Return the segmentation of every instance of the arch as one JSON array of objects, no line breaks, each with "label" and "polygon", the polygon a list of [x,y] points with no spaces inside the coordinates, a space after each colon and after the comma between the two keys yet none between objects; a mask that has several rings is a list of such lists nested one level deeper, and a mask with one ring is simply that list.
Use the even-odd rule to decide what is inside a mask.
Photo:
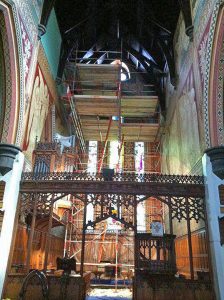
[{"label": "arch", "polygon": [[0,141],[3,142],[13,144],[20,146],[21,141],[24,97],[23,77],[23,65],[22,46],[22,42],[20,30],[16,8],[14,2],[10,0],[0,1],[0,25],[1,31],[4,62],[4,80],[5,86],[4,101],[4,117],[1,121],[2,125],[2,133],[0,137]]},{"label": "arch", "polygon": [[0,32],[0,136],[2,135],[3,127],[3,123],[5,112],[5,100],[4,102],[5,94],[5,67],[3,51],[3,41],[1,31]]},{"label": "arch", "polygon": [[37,277],[41,285],[43,297],[43,299],[47,300],[48,298],[49,291],[47,279],[44,273],[38,270],[32,270],[25,278],[22,287],[19,294],[19,300],[23,300],[25,296],[27,289],[29,283],[32,278]]},{"label": "arch", "polygon": [[116,216],[115,214],[109,213],[108,214],[98,218],[94,221],[88,221],[87,225],[86,223],[86,229],[88,226],[93,227],[97,224],[108,219],[109,218],[111,218],[119,222],[125,226],[127,228],[132,228],[130,229],[134,230],[136,226],[130,223],[125,221],[124,218],[120,217],[122,218]]},{"label": "arch", "polygon": [[210,147],[224,144],[224,109],[223,107],[224,83],[224,33],[223,29],[224,23],[224,0],[217,0],[214,7],[210,29],[208,43],[207,53],[210,53],[207,57],[206,75],[205,79],[204,88],[204,123],[206,143],[206,147]]}]

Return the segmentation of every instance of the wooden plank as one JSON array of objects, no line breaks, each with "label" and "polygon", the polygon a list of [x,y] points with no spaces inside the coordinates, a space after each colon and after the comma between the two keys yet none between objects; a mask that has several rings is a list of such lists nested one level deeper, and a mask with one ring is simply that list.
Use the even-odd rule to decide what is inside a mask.
[{"label": "wooden plank", "polygon": [[172,196],[182,196],[195,197],[196,194],[199,197],[204,197],[205,191],[204,185],[198,184],[189,184],[148,182],[118,181],[98,181],[70,180],[60,180],[62,179],[54,180],[47,180],[46,178],[43,180],[38,180],[38,185],[36,180],[32,181],[24,181],[21,183],[20,192],[24,192],[35,193],[35,192],[52,193],[71,193],[79,194],[104,193],[106,194],[116,190],[117,194],[151,195],[152,191],[155,197],[158,196],[170,195],[172,191]]},{"label": "wooden plank", "polygon": [[[121,126],[121,133],[124,134],[124,141],[148,141],[153,142],[157,133],[159,128],[159,124],[150,123],[122,123]],[[95,117],[89,116],[82,116],[81,119],[83,133],[85,140],[95,140],[100,141],[101,139],[99,132],[99,127],[102,134],[102,138],[105,139],[108,126],[108,119],[104,120],[99,120]],[[109,141],[113,140],[117,140],[118,136],[118,121],[112,121],[110,132],[108,139]]]},{"label": "wooden plank", "polygon": [[[76,106],[77,112],[81,115],[101,115],[110,116],[118,114],[118,105],[116,96],[104,95],[75,95],[74,98]],[[123,97],[121,100],[121,115],[124,116],[143,117],[152,116],[155,112],[158,102],[158,97],[143,97],[137,96],[139,97]]]},{"label": "wooden plank", "polygon": [[148,97],[142,96],[123,96],[121,100],[121,112],[122,116],[126,117],[128,116],[139,117],[143,117],[152,116],[156,111],[156,110],[158,103],[158,97],[156,96],[146,96]]},{"label": "wooden plank", "polygon": [[96,85],[103,82],[105,85],[107,84],[116,86],[119,79],[119,71],[118,73],[120,66],[118,65],[113,65],[109,64],[105,65],[89,64],[77,64],[78,78],[79,76],[80,85],[84,84],[87,85]]}]

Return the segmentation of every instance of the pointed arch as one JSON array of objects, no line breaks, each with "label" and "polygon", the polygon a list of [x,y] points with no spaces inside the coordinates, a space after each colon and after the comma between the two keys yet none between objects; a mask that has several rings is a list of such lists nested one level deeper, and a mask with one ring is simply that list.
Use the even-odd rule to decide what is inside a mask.
[{"label": "pointed arch", "polygon": [[21,140],[21,133],[23,116],[24,96],[24,82],[23,67],[22,46],[22,42],[17,12],[14,2],[10,0],[3,1],[0,1],[0,22],[4,66],[4,73],[2,75],[4,86],[4,94],[2,98],[4,109],[4,116],[1,120],[2,130],[0,140],[2,142],[13,144],[20,146]]},{"label": "pointed arch", "polygon": [[204,123],[206,143],[206,147],[210,147],[224,144],[224,107],[223,109],[224,104],[223,100],[224,90],[224,74],[223,70],[224,66],[224,33],[223,29],[224,23],[224,0],[217,0],[214,7],[210,29],[208,42],[207,53],[208,53],[207,58],[206,74],[204,86]]}]

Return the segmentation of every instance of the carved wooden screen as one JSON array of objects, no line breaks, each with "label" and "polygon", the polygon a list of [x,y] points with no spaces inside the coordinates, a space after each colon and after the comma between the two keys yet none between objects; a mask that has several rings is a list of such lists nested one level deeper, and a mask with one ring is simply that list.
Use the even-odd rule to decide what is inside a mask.
[{"label": "carved wooden screen", "polygon": [[135,154],[134,156],[135,143],[133,142],[124,142],[124,171],[135,171]]},{"label": "carved wooden screen", "polygon": [[175,254],[174,243],[175,235],[166,234],[162,237],[157,236],[153,236],[149,233],[138,233],[136,237],[137,251],[137,268],[144,269],[151,273],[156,274],[156,273],[161,274],[175,274],[176,272]]},{"label": "carved wooden screen", "polygon": [[159,148],[159,144],[157,143],[146,142],[145,144],[144,142],[144,161],[145,165],[144,166],[145,172],[160,172],[160,157]]}]

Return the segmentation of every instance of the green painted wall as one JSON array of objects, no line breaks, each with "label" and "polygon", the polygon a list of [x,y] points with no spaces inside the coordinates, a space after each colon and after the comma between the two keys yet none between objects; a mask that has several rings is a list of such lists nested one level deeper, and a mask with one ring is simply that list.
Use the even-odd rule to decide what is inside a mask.
[{"label": "green painted wall", "polygon": [[57,75],[57,71],[58,67],[60,52],[61,41],[62,41],[57,21],[56,17],[55,12],[53,9],[52,12],[49,18],[47,28],[46,34],[41,38],[42,43],[50,66],[53,77],[55,79]]}]

